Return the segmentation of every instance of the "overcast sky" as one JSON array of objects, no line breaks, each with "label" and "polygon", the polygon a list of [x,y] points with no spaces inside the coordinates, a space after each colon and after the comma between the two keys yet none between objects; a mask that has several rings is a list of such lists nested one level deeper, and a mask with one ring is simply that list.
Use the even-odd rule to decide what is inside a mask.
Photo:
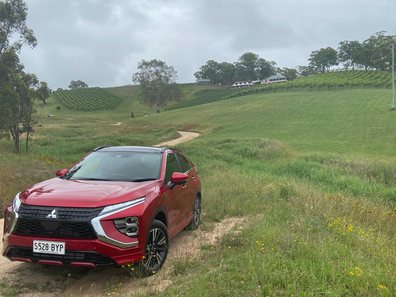
[{"label": "overcast sky", "polygon": [[96,86],[103,87],[132,84],[131,78],[141,60],[159,59],[174,67],[178,73],[179,83],[196,81],[193,73],[209,60],[233,63],[245,52],[252,52],[267,60],[274,60],[279,67],[293,68],[299,65],[307,65],[311,51],[330,46],[336,49],[340,41],[347,40],[363,41],[379,30],[387,30],[389,34],[396,35],[396,0],[246,0],[242,1],[224,0],[142,0],[25,0],[28,6],[28,27],[34,31],[39,45],[33,49],[26,47],[22,49],[21,59],[26,71],[37,74],[40,80],[47,81],[51,89],[67,88],[71,80],[82,80],[92,87]]}]

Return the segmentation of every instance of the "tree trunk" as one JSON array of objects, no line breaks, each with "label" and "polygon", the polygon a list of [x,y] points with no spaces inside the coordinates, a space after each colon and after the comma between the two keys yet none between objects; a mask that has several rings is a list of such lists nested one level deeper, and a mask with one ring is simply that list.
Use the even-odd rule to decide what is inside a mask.
[{"label": "tree trunk", "polygon": [[27,133],[26,140],[26,155],[28,153],[28,149],[29,147],[28,143],[29,141],[30,127],[28,127],[28,129],[26,133]]},{"label": "tree trunk", "polygon": [[[19,143],[19,132],[20,131],[18,131],[15,136],[14,141],[14,150],[13,148],[14,153],[19,153],[19,148],[20,150]],[[19,130],[19,128],[17,129]]]},{"label": "tree trunk", "polygon": [[158,101],[157,104],[157,113],[160,113],[160,105]]}]

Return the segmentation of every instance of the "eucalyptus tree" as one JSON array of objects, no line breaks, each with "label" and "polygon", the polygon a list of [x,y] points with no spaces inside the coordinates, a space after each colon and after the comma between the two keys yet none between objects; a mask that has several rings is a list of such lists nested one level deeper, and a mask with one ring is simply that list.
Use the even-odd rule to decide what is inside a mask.
[{"label": "eucalyptus tree", "polygon": [[132,81],[140,86],[139,98],[140,102],[150,107],[157,106],[157,113],[160,113],[160,107],[164,107],[168,102],[173,100],[180,101],[183,96],[180,86],[176,84],[177,73],[172,66],[168,66],[165,62],[155,59],[148,61],[142,60],[138,65],[139,71],[133,74]]},{"label": "eucalyptus tree", "polygon": [[381,31],[374,34],[369,38],[363,42],[364,48],[367,52],[361,54],[362,57],[362,62],[365,62],[365,68],[369,67],[375,69],[385,71],[391,71],[392,53],[391,49],[392,44],[396,43],[396,35],[385,35],[385,31]]},{"label": "eucalyptus tree", "polygon": [[84,82],[80,80],[75,81],[73,80],[72,80],[69,85],[68,87],[69,89],[73,89],[88,88],[88,85]]},{"label": "eucalyptus tree", "polygon": [[329,71],[332,65],[333,66],[338,65],[338,58],[337,51],[330,47],[326,47],[328,48],[321,48],[320,50],[312,51],[309,60],[310,61],[309,65],[314,68],[315,68],[320,72],[322,72]]},{"label": "eucalyptus tree", "polygon": [[193,74],[198,79],[210,79],[211,83],[212,84],[216,84],[219,82],[218,75],[220,71],[219,67],[219,63],[213,60],[208,60],[205,64],[200,67],[199,69],[200,70]]},{"label": "eucalyptus tree", "polygon": [[28,28],[26,24],[27,18],[27,6],[25,2],[21,0],[8,0],[4,1],[0,1],[0,138],[12,138],[14,143],[13,152],[19,152],[20,148],[20,136],[27,131],[26,148],[27,152],[28,146],[29,133],[32,129],[35,114],[34,101],[38,98],[44,97],[38,89],[39,85],[37,77],[33,74],[28,74],[23,72],[23,66],[20,61],[17,54],[20,52],[23,45],[27,45],[33,48],[37,45],[37,40],[32,30]]},{"label": "eucalyptus tree", "polygon": [[352,67],[352,71],[358,63],[359,57],[359,55],[362,50],[362,44],[358,41],[352,41],[344,40],[346,41],[342,41],[339,43],[338,54],[338,60],[343,64],[347,71],[349,67]]}]

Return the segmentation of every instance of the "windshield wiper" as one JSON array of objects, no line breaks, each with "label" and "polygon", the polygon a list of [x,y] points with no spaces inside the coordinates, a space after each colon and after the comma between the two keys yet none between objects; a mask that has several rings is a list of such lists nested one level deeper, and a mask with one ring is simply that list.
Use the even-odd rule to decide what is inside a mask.
[{"label": "windshield wiper", "polygon": [[130,182],[140,182],[149,181],[158,180],[155,178],[140,178],[142,179],[138,179],[130,180]]},{"label": "windshield wiper", "polygon": [[92,178],[77,178],[74,180],[85,180],[100,181],[115,181],[110,179]]}]

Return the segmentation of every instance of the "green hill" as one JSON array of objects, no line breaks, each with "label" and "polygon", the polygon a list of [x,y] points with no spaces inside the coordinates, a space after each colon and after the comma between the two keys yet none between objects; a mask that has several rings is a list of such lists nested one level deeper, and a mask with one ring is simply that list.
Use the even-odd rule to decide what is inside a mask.
[{"label": "green hill", "polygon": [[[159,113],[150,113],[147,117],[130,118],[131,106],[142,112],[144,107],[138,104],[136,89],[125,90],[124,100],[114,111],[106,110],[89,112],[75,111],[62,107],[53,118],[43,118],[42,127],[35,127],[30,155],[11,155],[12,142],[0,140],[0,150],[8,152],[0,155],[0,194],[2,207],[17,193],[34,182],[54,176],[55,169],[65,168],[98,145],[152,145],[178,136],[176,130],[198,131],[202,134],[198,139],[176,146],[188,155],[197,167],[202,183],[202,231],[209,233],[216,229],[219,221],[231,228],[218,236],[214,243],[197,239],[196,247],[200,250],[198,258],[180,256],[175,260],[167,259],[174,273],[164,274],[173,283],[162,292],[155,292],[159,296],[320,296],[393,296],[396,291],[396,275],[393,268],[396,264],[396,149],[396,112],[391,110],[391,89],[359,88],[344,86],[343,91],[338,87],[306,90],[302,92],[259,92],[240,97]],[[193,100],[199,89],[188,85],[183,88],[187,100]],[[45,110],[52,111],[61,101],[51,96]],[[212,92],[205,91],[209,98],[218,99]],[[80,282],[87,291],[91,283]],[[119,118],[122,125],[113,125]]]},{"label": "green hill", "polygon": [[261,86],[236,91],[235,93],[224,97],[226,99],[258,93],[262,92],[266,93],[271,92],[275,92],[307,90],[309,91],[316,90],[337,90],[357,88],[388,88],[392,86],[391,74],[388,72],[384,72],[372,70],[348,70],[350,71],[333,72],[314,75],[302,78],[298,78],[292,81],[284,83]]}]

